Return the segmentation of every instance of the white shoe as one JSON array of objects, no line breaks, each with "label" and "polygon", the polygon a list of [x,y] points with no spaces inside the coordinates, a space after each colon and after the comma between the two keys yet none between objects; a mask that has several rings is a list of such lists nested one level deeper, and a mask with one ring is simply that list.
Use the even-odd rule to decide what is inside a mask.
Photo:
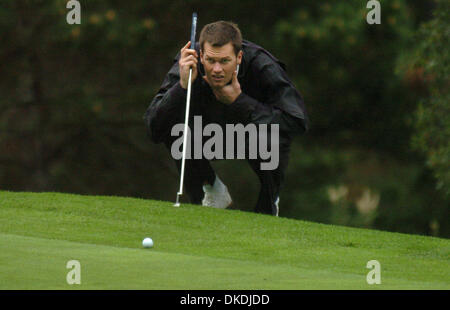
[{"label": "white shoe", "polygon": [[202,201],[202,205],[216,208],[224,209],[230,206],[232,202],[231,197],[225,184],[224,185],[217,175],[213,186],[208,184],[203,186],[203,190],[205,194]]}]

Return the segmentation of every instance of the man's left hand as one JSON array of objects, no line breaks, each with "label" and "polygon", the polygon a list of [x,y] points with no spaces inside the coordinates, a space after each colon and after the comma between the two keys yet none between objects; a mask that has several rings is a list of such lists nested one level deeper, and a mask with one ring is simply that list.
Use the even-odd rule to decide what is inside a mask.
[{"label": "man's left hand", "polygon": [[[237,73],[238,72],[234,71],[232,77],[231,84],[226,85],[222,87],[212,87],[212,90],[218,101],[219,101],[226,104],[232,104],[242,92],[241,89],[239,82],[237,78]],[[202,77],[208,82],[206,76]]]}]

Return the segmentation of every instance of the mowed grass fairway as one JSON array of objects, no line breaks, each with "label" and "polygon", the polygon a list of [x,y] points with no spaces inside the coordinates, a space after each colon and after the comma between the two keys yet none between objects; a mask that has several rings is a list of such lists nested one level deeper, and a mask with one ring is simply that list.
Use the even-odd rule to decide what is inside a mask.
[{"label": "mowed grass fairway", "polygon": [[[265,289],[272,290],[333,289],[450,289],[450,240],[444,239],[327,225],[232,210],[220,210],[185,204],[176,209],[171,202],[116,197],[88,196],[54,193],[24,193],[0,191],[0,289],[195,289],[242,290]],[[68,285],[66,263],[71,260],[78,260],[81,265],[81,285]],[[369,260],[378,260],[381,266],[381,285],[368,285],[365,279],[370,270],[365,267]],[[152,238],[155,245],[150,249],[142,249],[142,239],[147,236]]]}]

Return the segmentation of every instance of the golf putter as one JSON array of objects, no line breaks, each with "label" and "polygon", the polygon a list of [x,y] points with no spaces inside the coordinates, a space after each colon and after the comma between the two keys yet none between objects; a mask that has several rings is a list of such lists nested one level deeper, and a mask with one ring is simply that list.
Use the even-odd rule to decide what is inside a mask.
[{"label": "golf putter", "polygon": [[[190,68],[189,75],[186,104],[185,120],[183,136],[183,145],[182,158],[181,173],[179,190],[177,193],[176,202],[173,207],[180,207],[180,200],[179,202],[180,197],[183,193],[184,172],[185,168],[186,153],[187,135],[189,115],[190,102],[192,81],[191,82],[192,74],[192,68]],[[196,26],[197,24],[197,13],[194,12],[192,16],[191,33],[190,41],[191,43],[190,49],[195,49]]]}]

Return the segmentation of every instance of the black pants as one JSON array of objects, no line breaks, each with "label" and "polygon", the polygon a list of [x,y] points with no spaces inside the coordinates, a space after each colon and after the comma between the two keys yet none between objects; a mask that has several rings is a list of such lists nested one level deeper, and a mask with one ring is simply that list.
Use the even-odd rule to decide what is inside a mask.
[{"label": "black pants", "polygon": [[[287,134],[279,132],[279,163],[277,168],[273,170],[261,170],[261,163],[268,161],[262,160],[258,155],[257,159],[246,159],[252,169],[256,174],[260,182],[260,189],[258,199],[254,211],[260,213],[278,215],[278,207],[276,204],[284,177],[286,169],[288,164],[291,139]],[[201,204],[204,196],[203,185],[208,184],[213,185],[215,180],[216,175],[209,161],[210,160],[204,159],[186,159],[184,177],[184,188],[188,194],[192,203],[197,204]],[[171,137],[164,141],[170,152],[173,141],[180,137]],[[181,173],[181,164],[182,160],[174,160],[179,173]],[[246,142],[246,150],[248,150],[248,139]],[[224,152],[225,154],[226,145],[224,145]],[[191,146],[193,142],[191,138]]]}]

